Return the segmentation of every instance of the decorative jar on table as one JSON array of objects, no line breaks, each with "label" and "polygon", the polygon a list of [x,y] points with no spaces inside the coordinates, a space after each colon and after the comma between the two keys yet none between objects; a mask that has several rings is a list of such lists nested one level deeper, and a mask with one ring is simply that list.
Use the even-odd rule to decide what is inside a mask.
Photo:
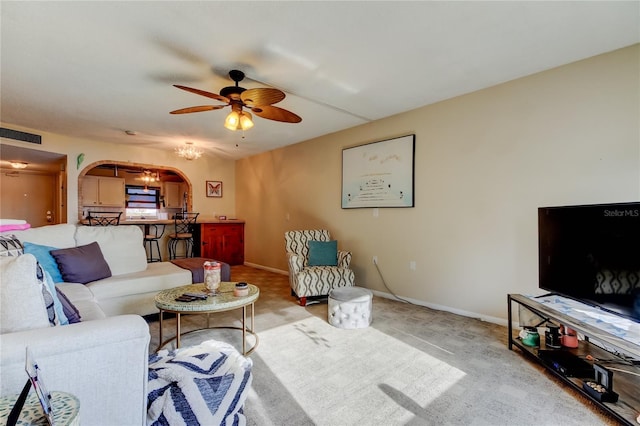
[{"label": "decorative jar on table", "polygon": [[221,280],[221,267],[220,263],[213,261],[206,261],[203,266],[204,270],[204,281],[205,287],[207,291],[210,295],[217,295]]}]

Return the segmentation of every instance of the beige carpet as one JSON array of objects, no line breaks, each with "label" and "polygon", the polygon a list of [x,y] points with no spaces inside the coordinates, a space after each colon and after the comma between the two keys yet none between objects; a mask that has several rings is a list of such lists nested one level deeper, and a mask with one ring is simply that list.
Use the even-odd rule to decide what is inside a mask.
[{"label": "beige carpet", "polygon": [[[381,298],[374,298],[373,323],[370,328],[354,330],[337,329],[327,323],[327,303],[300,307],[291,296],[286,276],[241,266],[232,268],[232,279],[248,281],[261,287],[261,295],[256,305],[256,329],[259,335],[259,346],[250,357],[254,363],[254,383],[244,410],[250,425],[422,425],[440,424],[473,425],[596,425],[616,423],[596,410],[593,406],[557,381],[518,352],[506,349],[506,328],[473,319]],[[186,335],[182,345],[196,344],[211,338],[220,339],[241,347],[240,331],[209,330]],[[212,325],[239,325],[240,310],[211,316]],[[188,316],[183,318],[183,329],[188,330],[204,326],[206,316]],[[152,338],[150,351],[157,349],[158,321],[150,323]],[[173,333],[174,319],[165,323],[165,333]]]}]

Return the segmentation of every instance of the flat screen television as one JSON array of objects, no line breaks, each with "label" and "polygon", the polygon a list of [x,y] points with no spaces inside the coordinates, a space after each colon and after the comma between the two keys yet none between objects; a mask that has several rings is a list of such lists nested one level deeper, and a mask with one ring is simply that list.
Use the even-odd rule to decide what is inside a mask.
[{"label": "flat screen television", "polygon": [[539,251],[539,288],[583,302],[640,322],[640,202],[554,207],[542,207],[538,209]]}]

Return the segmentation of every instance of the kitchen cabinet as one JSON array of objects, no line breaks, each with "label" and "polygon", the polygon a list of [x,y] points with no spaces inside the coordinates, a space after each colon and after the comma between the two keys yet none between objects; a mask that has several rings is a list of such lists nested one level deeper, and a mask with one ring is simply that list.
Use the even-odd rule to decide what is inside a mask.
[{"label": "kitchen cabinet", "polygon": [[179,182],[164,182],[164,192],[165,208],[183,208],[183,203],[184,185]]},{"label": "kitchen cabinet", "polygon": [[231,265],[240,265],[244,264],[244,223],[204,223],[200,225],[201,257],[209,258],[227,263]]},{"label": "kitchen cabinet", "polygon": [[125,178],[105,177],[85,176],[82,183],[82,197],[84,206],[93,206],[116,207],[122,208],[125,207]]}]

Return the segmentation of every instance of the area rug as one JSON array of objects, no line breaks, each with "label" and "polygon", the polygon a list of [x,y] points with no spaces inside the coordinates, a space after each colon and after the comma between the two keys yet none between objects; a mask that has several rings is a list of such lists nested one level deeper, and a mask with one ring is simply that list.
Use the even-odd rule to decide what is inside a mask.
[{"label": "area rug", "polygon": [[[254,382],[245,406],[247,425],[325,425],[329,426],[364,425],[427,425],[436,424],[459,425],[603,425],[602,418],[589,410],[538,369],[523,360],[522,355],[508,350],[501,343],[472,339],[460,340],[460,345],[454,345],[454,336],[432,331],[442,327],[442,320],[432,322],[429,333],[433,339],[395,328],[393,324],[383,322],[365,329],[346,330],[335,328],[316,315],[259,332],[259,346],[251,356],[254,363]],[[241,347],[240,332],[225,330],[208,330],[186,335],[182,341],[184,346],[198,344],[204,339],[216,338]],[[494,326],[478,322],[477,331],[485,327],[490,331]],[[194,317],[183,318],[195,324],[203,318]],[[456,330],[455,325],[445,313],[443,317]],[[548,417],[548,410],[553,410],[553,417]]]},{"label": "area rug", "polygon": [[[507,350],[505,327],[471,318],[377,297],[373,300],[373,322],[369,328],[350,330],[339,329],[327,323],[327,304],[323,303],[302,307],[291,297],[287,277],[246,267],[232,272],[236,279],[260,283],[261,294],[256,306],[256,328],[260,339],[258,347],[250,356],[253,362],[253,382],[244,409],[248,426],[309,425],[327,426],[410,425],[560,425],[564,426],[615,425],[615,421],[602,415],[589,403],[519,352]],[[182,345],[194,345],[209,339],[219,339],[241,349],[241,333],[237,330],[207,330],[183,336]],[[212,325],[239,325],[239,315],[236,310],[211,316]],[[207,325],[204,315],[183,316],[183,330],[189,330]],[[158,321],[149,323],[152,339],[149,351],[154,352],[158,338]],[[165,326],[168,334],[173,332],[175,321],[170,319]]]},{"label": "area rug", "polygon": [[466,374],[462,371],[442,361],[373,328],[346,330],[333,327],[317,317],[311,317],[291,324],[266,331],[260,335],[259,355],[281,387],[288,388],[297,406],[316,424],[334,425],[345,424],[383,424],[394,418],[394,422],[404,423],[414,419],[415,413],[404,408],[403,404],[423,407],[447,392]]}]

